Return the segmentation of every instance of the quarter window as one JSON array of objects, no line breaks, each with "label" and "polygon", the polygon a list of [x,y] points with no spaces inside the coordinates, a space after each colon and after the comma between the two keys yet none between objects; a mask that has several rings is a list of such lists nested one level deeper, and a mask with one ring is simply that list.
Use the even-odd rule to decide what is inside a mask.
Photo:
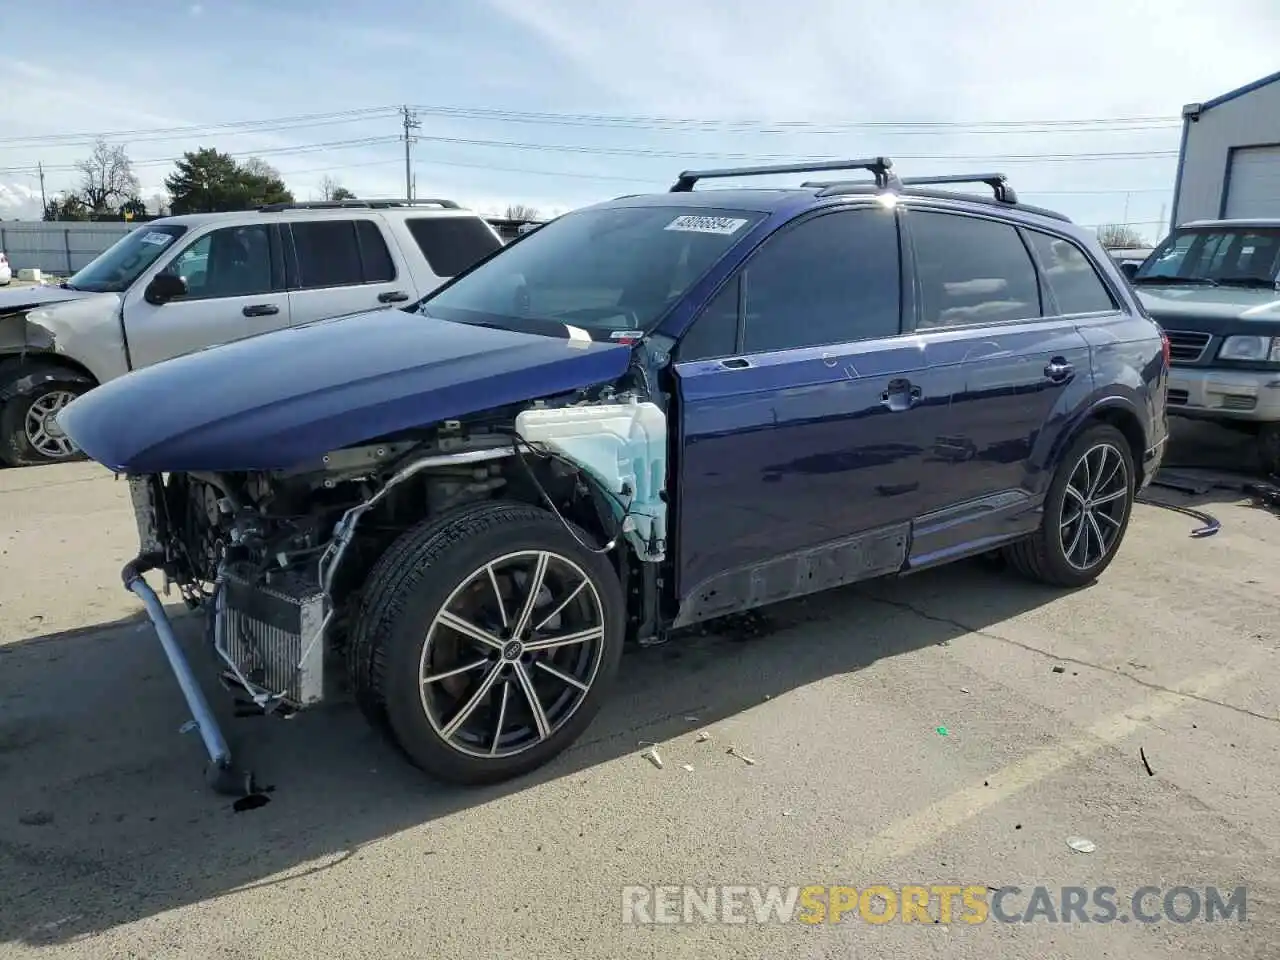
[{"label": "quarter window", "polygon": [[912,211],[909,215],[922,301],[919,328],[977,325],[1033,318],[1041,316],[1038,276],[1026,247],[1013,226],[986,219],[926,211]]},{"label": "quarter window", "polygon": [[1080,248],[1071,241],[1028,229],[1026,234],[1039,261],[1042,273],[1053,295],[1060,313],[1066,315],[1113,311],[1117,308],[1113,298],[1088,258]]},{"label": "quarter window", "polygon": [[826,214],[807,220],[772,237],[748,263],[740,278],[745,285],[745,352],[754,353],[821,345],[896,335],[900,330],[900,270],[897,226],[894,212],[877,208]]}]

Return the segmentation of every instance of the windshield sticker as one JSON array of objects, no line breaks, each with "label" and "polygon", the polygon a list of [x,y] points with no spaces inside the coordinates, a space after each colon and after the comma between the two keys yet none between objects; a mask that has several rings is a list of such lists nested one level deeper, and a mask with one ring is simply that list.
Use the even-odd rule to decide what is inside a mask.
[{"label": "windshield sticker", "polygon": [[163,246],[169,243],[173,239],[170,234],[158,232],[149,232],[141,238],[141,242],[153,245]]},{"label": "windshield sticker", "polygon": [[690,215],[684,215],[678,217],[663,229],[670,231],[705,233],[723,235],[732,235],[748,222],[747,219]]}]

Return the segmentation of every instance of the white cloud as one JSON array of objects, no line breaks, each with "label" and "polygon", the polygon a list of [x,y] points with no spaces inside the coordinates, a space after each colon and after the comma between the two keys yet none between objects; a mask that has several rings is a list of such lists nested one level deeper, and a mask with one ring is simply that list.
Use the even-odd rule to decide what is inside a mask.
[{"label": "white cloud", "polygon": [[204,11],[203,5],[199,3],[196,3],[191,5],[188,9],[189,14],[193,17],[199,17]]},{"label": "white cloud", "polygon": [[42,212],[39,189],[12,182],[0,182],[0,220],[31,220],[40,219]]}]

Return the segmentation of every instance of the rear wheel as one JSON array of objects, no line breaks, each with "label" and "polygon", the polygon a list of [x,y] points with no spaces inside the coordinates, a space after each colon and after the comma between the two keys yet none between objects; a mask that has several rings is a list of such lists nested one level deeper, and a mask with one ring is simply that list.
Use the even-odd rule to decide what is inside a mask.
[{"label": "rear wheel", "polygon": [[591,722],[617,672],[625,625],[623,594],[608,560],[581,545],[560,521],[546,512],[520,503],[486,504],[443,521],[430,521],[404,535],[375,566],[352,641],[353,682],[360,706],[386,729],[415,764],[440,779],[467,784],[497,783],[539,767],[567,748]]},{"label": "rear wheel", "polygon": [[1011,566],[1023,575],[1054,586],[1079,587],[1093,581],[1111,564],[1123,539],[1131,513],[1135,490],[1135,471],[1128,441],[1116,427],[1099,423],[1085,431],[1070,447],[1059,466],[1046,498],[1042,523],[1036,534],[1004,549]]}]

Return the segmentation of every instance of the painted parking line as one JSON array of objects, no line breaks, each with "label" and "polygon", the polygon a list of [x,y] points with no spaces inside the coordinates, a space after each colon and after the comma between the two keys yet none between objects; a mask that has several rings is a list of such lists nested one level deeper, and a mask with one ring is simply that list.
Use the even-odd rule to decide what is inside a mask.
[{"label": "painted parking line", "polygon": [[969,820],[1080,760],[1101,752],[1124,740],[1150,723],[1168,715],[1200,698],[1207,697],[1254,672],[1258,664],[1248,662],[1196,674],[1176,686],[1179,692],[1161,691],[1079,731],[1076,736],[1045,747],[988,775],[985,780],[990,786],[965,787],[894,823],[871,839],[862,859],[863,871],[880,868],[953,832]]}]

